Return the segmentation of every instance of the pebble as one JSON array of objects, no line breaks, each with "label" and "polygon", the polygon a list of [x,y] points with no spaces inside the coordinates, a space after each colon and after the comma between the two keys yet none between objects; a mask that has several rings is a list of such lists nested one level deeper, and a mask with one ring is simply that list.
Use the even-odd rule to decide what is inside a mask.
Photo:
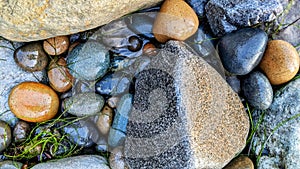
[{"label": "pebble", "polygon": [[246,99],[250,104],[252,106],[258,109],[264,110],[270,107],[271,104],[273,99],[273,91],[272,87],[270,83],[265,75],[257,71],[250,73],[242,82],[241,87],[244,95]]},{"label": "pebble", "polygon": [[245,28],[237,31],[233,33],[228,34],[221,38],[217,46],[218,51],[222,62],[225,69],[230,73],[236,75],[246,75],[256,67],[260,62],[266,47],[268,38],[266,33],[262,30],[257,28]]},{"label": "pebble", "polygon": [[96,83],[95,87],[96,91],[97,92],[102,95],[108,95],[112,96],[119,95],[121,94],[129,91],[130,81],[128,77],[126,77],[126,75],[122,73],[112,73],[104,76],[100,81]]},{"label": "pebble", "polygon": [[158,52],[155,46],[151,43],[148,43],[144,45],[143,50],[143,54],[145,54],[147,56],[155,56],[159,53]]},{"label": "pebble", "polygon": [[60,92],[65,92],[72,88],[73,80],[73,76],[70,74],[68,69],[66,65],[66,60],[63,58],[56,59],[58,58],[56,58],[51,61],[49,65],[48,75],[50,87],[51,86],[55,91]]},{"label": "pebble", "polygon": [[119,147],[114,148],[111,153],[109,157],[109,163],[111,168],[114,169],[125,169],[125,164],[123,152],[123,147],[119,146]]},{"label": "pebble", "polygon": [[129,67],[135,63],[135,59],[125,58],[127,57],[121,57],[115,56],[111,61],[110,71],[111,70],[113,72],[119,71]]},{"label": "pebble", "polygon": [[80,120],[82,121],[77,121],[72,123],[69,125],[62,128],[63,133],[66,134],[69,139],[70,140],[75,144],[76,144],[81,147],[90,147],[95,143],[96,143],[99,137],[99,134],[96,126],[90,121],[85,120],[87,121]]},{"label": "pebble", "polygon": [[45,69],[48,64],[48,57],[46,53],[45,53],[41,44],[37,42],[33,43],[30,43],[26,45],[22,46],[16,50],[15,49],[14,56],[15,62],[23,69],[26,71],[33,72],[40,71],[44,69]]},{"label": "pebble", "polygon": [[108,150],[108,146],[107,137],[105,136],[100,136],[96,144],[97,144],[95,147],[96,151],[100,152],[104,153],[102,152],[107,152]]},{"label": "pebble", "polygon": [[59,99],[56,93],[49,87],[43,84],[35,82],[23,82],[16,86],[12,89],[8,101],[10,109],[17,117],[25,121],[30,122],[41,122],[46,121],[53,118],[57,114],[59,106]]},{"label": "pebble", "polygon": [[69,113],[73,115],[80,116],[88,116],[95,115],[100,112],[104,104],[104,99],[102,96],[95,93],[82,93],[78,94],[66,99],[64,102],[64,107],[67,111]]},{"label": "pebble", "polygon": [[111,97],[107,100],[107,102],[108,106],[114,109],[115,108],[117,107],[118,102],[120,98],[115,96]]},{"label": "pebble", "polygon": [[80,79],[81,80],[89,80],[87,81],[95,80],[102,77],[107,71],[109,67],[110,63],[109,53],[103,45],[97,42],[91,41],[85,42],[87,43],[77,45],[69,54],[67,58],[67,64],[71,74],[76,78]]},{"label": "pebble", "polygon": [[30,127],[28,123],[24,121],[19,121],[15,126],[13,132],[13,137],[15,142],[21,142],[25,140],[26,140],[26,138],[30,131]]},{"label": "pebble", "polygon": [[101,134],[106,135],[107,135],[112,124],[113,118],[113,110],[108,106],[104,106],[98,118],[96,123],[97,127],[99,130]]},{"label": "pebble", "polygon": [[285,41],[281,40],[271,40],[268,44],[267,48],[260,64],[260,67],[264,72],[270,81],[272,85],[279,85],[287,82],[291,80],[297,73],[299,69],[299,55],[296,49],[289,43]]},{"label": "pebble", "polygon": [[156,12],[151,12],[153,13],[137,13],[129,16],[125,18],[125,22],[126,22],[128,28],[137,34],[137,35],[142,36],[149,39],[154,39],[154,34],[153,36],[152,30],[153,24],[156,16]]},{"label": "pebble", "polygon": [[197,16],[193,9],[184,1],[180,0],[166,0],[162,5],[160,11],[155,20],[153,27],[153,32],[155,37],[158,42],[164,43],[169,40],[172,39],[178,40],[182,41],[185,40],[194,34],[197,30],[199,25],[199,21]]},{"label": "pebble", "polygon": [[128,49],[133,52],[137,52],[138,51],[142,48],[142,44],[143,44],[142,40],[140,39],[136,36],[131,36],[130,38],[129,36],[129,40],[128,38],[129,44]]},{"label": "pebble", "polygon": [[64,53],[68,50],[70,42],[68,36],[59,36],[51,38],[44,40],[43,45],[43,47],[46,53],[48,53],[50,55],[60,55]]},{"label": "pebble", "polygon": [[2,121],[0,121],[0,152],[4,150],[8,147],[11,142],[12,136],[10,126],[6,123]]},{"label": "pebble", "polygon": [[16,161],[4,160],[6,161],[1,161],[0,164],[0,169],[22,169],[20,168],[24,165],[21,163]]},{"label": "pebble", "polygon": [[241,87],[240,80],[236,77],[238,76],[226,76],[226,81],[236,93],[240,93],[241,89]]},{"label": "pebble", "polygon": [[249,158],[246,156],[240,156],[230,162],[224,169],[254,169],[254,165],[250,158]]}]

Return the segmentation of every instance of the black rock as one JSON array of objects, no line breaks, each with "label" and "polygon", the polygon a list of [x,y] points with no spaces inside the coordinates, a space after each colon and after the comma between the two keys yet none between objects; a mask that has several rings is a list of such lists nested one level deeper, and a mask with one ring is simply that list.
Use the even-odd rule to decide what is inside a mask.
[{"label": "black rock", "polygon": [[267,43],[268,39],[267,35],[263,30],[255,28],[247,28],[239,30],[233,33],[228,34],[221,38],[217,45],[217,49],[224,67],[229,73],[236,75],[246,75],[256,67],[259,63],[264,53]]},{"label": "black rock", "polygon": [[272,87],[270,83],[265,75],[257,71],[255,71],[248,75],[242,82],[242,90],[244,95],[246,99],[250,104],[252,106],[258,109],[264,110],[270,107],[271,104],[273,99],[273,92]]},{"label": "black rock", "polygon": [[130,84],[130,79],[125,75],[121,73],[110,73],[112,74],[108,74],[102,78],[99,82],[97,82],[95,86],[96,90],[99,94],[112,96],[119,95],[123,93],[128,92]]}]

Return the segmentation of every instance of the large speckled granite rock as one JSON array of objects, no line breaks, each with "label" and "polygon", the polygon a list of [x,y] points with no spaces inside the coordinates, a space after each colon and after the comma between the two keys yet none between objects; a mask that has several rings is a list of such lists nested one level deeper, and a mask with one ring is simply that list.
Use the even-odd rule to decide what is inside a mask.
[{"label": "large speckled granite rock", "polygon": [[10,110],[8,104],[8,97],[11,89],[15,86],[22,82],[27,81],[44,81],[46,77],[46,73],[44,72],[27,72],[23,70],[16,64],[13,56],[15,48],[23,44],[19,43],[10,43],[9,41],[3,40],[0,39],[0,94],[0,120],[2,120],[13,126],[17,121],[18,120]]},{"label": "large speckled granite rock", "polygon": [[[253,140],[253,145],[257,156],[262,149],[262,156],[259,162],[258,169],[279,169],[283,168],[288,169],[299,169],[300,163],[300,153],[299,149],[300,145],[300,120],[299,116],[300,108],[300,79],[291,82],[284,88],[276,93],[270,108],[265,111],[265,115],[263,117],[263,121],[260,125]],[[262,111],[255,111],[253,115],[256,123],[258,122],[262,115]],[[283,125],[277,129],[276,129],[279,125]],[[272,134],[273,130],[275,132]]]},{"label": "large speckled granite rock", "polygon": [[49,168],[58,169],[110,169],[110,167],[108,165],[107,161],[104,157],[96,155],[82,155],[78,156],[60,159],[59,160],[55,160],[43,163],[40,163],[32,167],[31,169],[51,169]]},{"label": "large speckled granite rock", "polygon": [[15,41],[33,41],[61,35],[66,35],[75,33],[90,29],[109,23],[109,22],[122,16],[140,9],[152,6],[163,0],[71,0],[67,1],[63,0],[51,0],[33,1],[29,0],[17,1],[10,1],[0,0],[0,35],[8,39]]},{"label": "large speckled granite rock", "polygon": [[153,58],[151,63],[148,67],[136,75],[134,101],[127,128],[127,134],[125,144],[124,153],[127,165],[131,168],[162,168],[199,169],[219,169],[223,167],[239,153],[244,148],[249,128],[249,122],[248,117],[238,97],[227,84],[223,78],[207,63],[200,57],[195,54],[187,45],[181,42],[169,41],[159,55]]}]

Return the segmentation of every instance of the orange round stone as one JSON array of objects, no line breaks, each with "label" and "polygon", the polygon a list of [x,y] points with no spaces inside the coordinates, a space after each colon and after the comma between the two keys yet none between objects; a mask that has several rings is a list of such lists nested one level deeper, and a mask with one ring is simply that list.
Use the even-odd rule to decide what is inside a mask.
[{"label": "orange round stone", "polygon": [[73,77],[69,72],[66,62],[64,58],[60,58],[58,59],[53,59],[50,63],[48,73],[49,82],[51,87],[58,92],[64,92],[70,89],[71,89],[73,82]]},{"label": "orange round stone", "polygon": [[53,118],[57,114],[59,106],[59,99],[56,93],[49,87],[43,84],[35,82],[23,82],[13,88],[10,93],[8,102],[11,111],[19,118],[25,121],[30,122],[41,122],[46,121]]},{"label": "orange round stone", "polygon": [[59,55],[67,51],[69,47],[69,43],[70,44],[68,36],[60,36],[56,37],[50,38],[43,42],[43,47],[46,52],[50,55]]}]

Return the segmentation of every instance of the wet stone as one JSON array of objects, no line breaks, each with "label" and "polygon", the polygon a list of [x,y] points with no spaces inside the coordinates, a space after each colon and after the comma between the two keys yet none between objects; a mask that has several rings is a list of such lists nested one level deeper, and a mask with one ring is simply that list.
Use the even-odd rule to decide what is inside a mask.
[{"label": "wet stone", "polygon": [[97,127],[101,134],[106,135],[108,134],[109,130],[111,127],[113,120],[113,110],[108,106],[104,106],[102,110],[98,116],[97,122],[96,123]]},{"label": "wet stone", "polygon": [[236,77],[238,76],[226,76],[226,81],[236,93],[240,93],[241,89],[241,87],[240,80]]},{"label": "wet stone", "polygon": [[129,38],[129,44],[128,49],[133,52],[136,52],[140,50],[142,46],[142,42],[143,43],[137,36],[132,36],[130,37]]},{"label": "wet stone", "polygon": [[63,103],[64,104],[64,108],[67,109],[68,113],[78,116],[88,116],[95,115],[100,112],[104,104],[104,100],[102,96],[98,94],[94,93],[81,93],[66,99]]},{"label": "wet stone", "polygon": [[119,147],[114,148],[111,153],[109,157],[109,163],[111,168],[116,169],[125,169],[125,163],[123,151],[123,147],[119,146]]},{"label": "wet stone", "polygon": [[46,68],[46,67],[48,63],[48,57],[46,53],[44,51],[42,45],[38,42],[34,42],[36,43],[30,43],[26,45],[22,46],[16,50],[15,50],[14,54],[14,58],[17,64],[23,69],[30,72],[40,71]]},{"label": "wet stone", "polygon": [[132,59],[120,56],[114,56],[112,60],[111,59],[111,63],[110,70],[113,71],[113,72],[122,70],[127,68],[134,64],[135,60],[136,59]]},{"label": "wet stone", "polygon": [[43,45],[43,47],[46,53],[48,53],[50,55],[60,55],[64,53],[68,50],[70,42],[69,41],[69,37],[67,36],[58,36],[56,37],[55,37],[44,40]]},{"label": "wet stone", "polygon": [[6,160],[5,161],[1,161],[0,164],[0,169],[20,169],[23,165],[22,163],[14,161]]},{"label": "wet stone", "polygon": [[103,77],[100,81],[96,83],[95,87],[97,92],[102,95],[106,95],[115,96],[129,91],[129,87],[131,82],[130,80],[125,74],[121,73],[111,73],[113,74],[108,74]]},{"label": "wet stone", "polygon": [[15,126],[13,132],[13,137],[15,142],[21,142],[25,140],[30,131],[30,127],[28,123],[24,121],[19,121]]},{"label": "wet stone", "polygon": [[254,169],[254,165],[252,161],[246,156],[240,156],[230,162],[224,169]]},{"label": "wet stone", "polygon": [[67,58],[67,64],[70,72],[74,77],[79,79],[82,80],[86,80],[90,81],[95,80],[102,77],[107,71],[109,67],[110,62],[109,58],[109,54],[106,48],[101,44],[97,42],[92,41],[88,41],[88,42],[78,45],[70,52]]},{"label": "wet stone", "polygon": [[108,106],[114,109],[115,108],[117,107],[118,102],[120,98],[115,96],[114,97],[110,97],[107,101]]},{"label": "wet stone", "polygon": [[196,13],[199,18],[199,19],[204,17],[205,15],[204,16],[205,12],[205,8],[204,10],[206,3],[210,0],[187,0],[186,2],[191,6]]},{"label": "wet stone", "polygon": [[273,100],[273,91],[272,87],[270,83],[265,75],[257,71],[250,73],[246,78],[242,80],[241,88],[246,99],[250,104],[252,106],[256,108],[257,109],[265,110],[265,109],[269,108]]},{"label": "wet stone", "polygon": [[151,12],[149,13],[137,13],[125,18],[125,21],[129,29],[131,30],[140,36],[144,36],[146,38],[150,39],[154,39],[154,35],[152,33],[152,29],[155,18],[157,13],[155,12]]},{"label": "wet stone", "polygon": [[108,151],[108,147],[107,136],[101,136],[100,134],[100,136],[97,142],[96,141],[96,145],[95,147],[96,151],[101,152],[106,152]]},{"label": "wet stone", "polygon": [[2,121],[0,121],[0,152],[4,150],[8,147],[12,140],[12,135],[10,126],[6,123]]},{"label": "wet stone", "polygon": [[226,35],[219,40],[217,47],[218,51],[222,62],[225,69],[230,73],[236,75],[246,75],[258,65],[262,58],[267,45],[267,41],[268,39],[267,35],[263,30],[255,28],[245,28],[232,33]]}]

